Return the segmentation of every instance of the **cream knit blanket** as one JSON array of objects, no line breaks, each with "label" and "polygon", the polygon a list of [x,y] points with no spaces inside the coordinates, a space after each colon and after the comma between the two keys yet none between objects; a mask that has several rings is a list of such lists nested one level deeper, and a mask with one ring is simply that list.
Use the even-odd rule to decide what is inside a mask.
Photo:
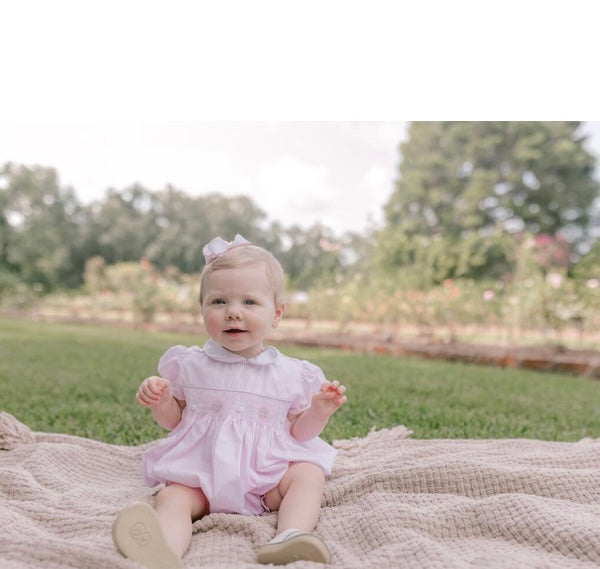
[{"label": "cream knit blanket", "polygon": [[[412,440],[408,429],[402,427],[374,432],[364,438],[335,442],[339,451],[332,476],[328,479],[317,533],[327,542],[332,554],[332,566],[340,568],[513,568],[600,568],[600,439],[587,439],[574,443],[545,442],[534,440]],[[73,436],[33,432],[7,413],[0,413],[0,474],[0,569],[44,568],[111,569],[139,567],[118,554],[111,540],[110,526],[117,511],[133,500],[151,501],[152,491],[142,485],[139,472],[141,452],[149,445],[137,447],[116,446]],[[213,514],[197,522],[190,549],[184,558],[184,567],[237,568],[262,567],[255,562],[255,550],[273,536],[277,514],[250,517],[228,514]],[[298,561],[292,567],[317,569],[320,565]]]}]

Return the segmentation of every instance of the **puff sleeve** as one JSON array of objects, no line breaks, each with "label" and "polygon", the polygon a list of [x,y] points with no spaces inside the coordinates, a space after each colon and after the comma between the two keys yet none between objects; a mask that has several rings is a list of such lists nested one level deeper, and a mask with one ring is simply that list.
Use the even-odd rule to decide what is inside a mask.
[{"label": "puff sleeve", "polygon": [[301,363],[299,387],[296,396],[292,402],[289,412],[293,414],[298,414],[310,407],[312,397],[320,390],[321,386],[326,380],[324,375],[321,369],[315,365],[307,361],[303,360]]},{"label": "puff sleeve", "polygon": [[160,376],[168,379],[171,383],[171,392],[174,397],[181,400],[185,399],[183,388],[182,362],[188,354],[189,350],[186,346],[177,345],[168,349],[159,360],[158,369]]}]

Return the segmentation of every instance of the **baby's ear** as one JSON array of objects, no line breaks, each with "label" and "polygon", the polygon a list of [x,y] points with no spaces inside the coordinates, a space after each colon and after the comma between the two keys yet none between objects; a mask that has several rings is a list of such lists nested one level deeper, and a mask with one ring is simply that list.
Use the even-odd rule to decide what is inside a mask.
[{"label": "baby's ear", "polygon": [[285,305],[286,304],[282,303],[280,305],[276,306],[275,313],[272,324],[272,328],[276,328],[281,320],[282,317],[285,310]]}]

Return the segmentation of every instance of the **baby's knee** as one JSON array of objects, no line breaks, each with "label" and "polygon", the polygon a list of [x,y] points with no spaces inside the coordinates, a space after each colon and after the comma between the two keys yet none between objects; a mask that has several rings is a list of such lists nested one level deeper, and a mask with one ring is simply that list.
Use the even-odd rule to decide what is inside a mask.
[{"label": "baby's knee", "polygon": [[312,463],[304,462],[299,462],[290,466],[290,470],[292,475],[315,485],[324,486],[325,480],[325,475],[322,469],[318,466]]},{"label": "baby's knee", "polygon": [[203,492],[200,488],[193,488],[174,483],[168,485],[159,491],[155,499],[155,507],[158,509],[166,505],[184,509],[190,512],[192,518],[197,518],[205,514],[208,508],[208,502]]},{"label": "baby's knee", "polygon": [[157,493],[155,498],[157,502],[167,500],[171,500],[184,499],[188,494],[189,488],[179,484],[174,483],[172,484],[168,484]]}]

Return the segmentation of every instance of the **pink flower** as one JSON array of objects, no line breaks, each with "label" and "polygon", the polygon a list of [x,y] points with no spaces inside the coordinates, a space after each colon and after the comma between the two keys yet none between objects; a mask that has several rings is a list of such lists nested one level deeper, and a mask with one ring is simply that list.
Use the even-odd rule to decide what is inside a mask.
[{"label": "pink flower", "polygon": [[484,300],[487,302],[493,299],[495,295],[494,291],[487,289],[489,290],[485,290],[482,295]]}]

